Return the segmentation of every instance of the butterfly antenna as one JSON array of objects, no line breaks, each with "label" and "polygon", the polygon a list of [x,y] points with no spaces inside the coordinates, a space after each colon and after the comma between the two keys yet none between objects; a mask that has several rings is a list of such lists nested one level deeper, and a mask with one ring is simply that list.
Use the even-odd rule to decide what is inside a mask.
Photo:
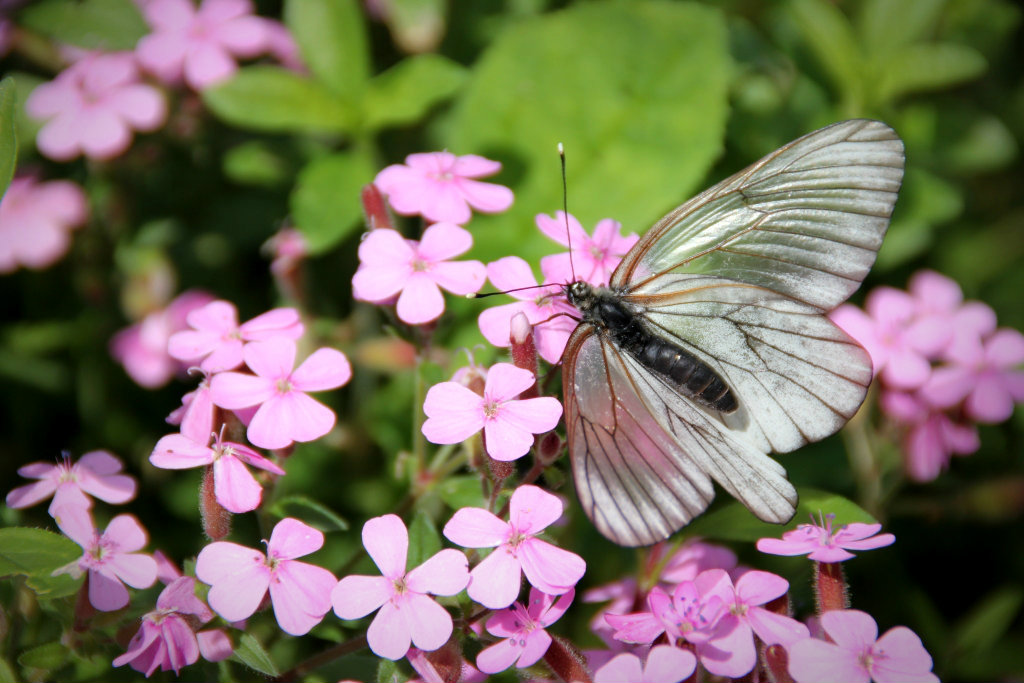
[{"label": "butterfly antenna", "polygon": [[561,172],[563,188],[563,216],[565,223],[569,253],[570,265],[573,283],[577,280],[575,273],[572,255],[571,232],[569,228],[567,201],[567,184],[566,161],[563,144],[560,141],[557,146],[561,164]]}]

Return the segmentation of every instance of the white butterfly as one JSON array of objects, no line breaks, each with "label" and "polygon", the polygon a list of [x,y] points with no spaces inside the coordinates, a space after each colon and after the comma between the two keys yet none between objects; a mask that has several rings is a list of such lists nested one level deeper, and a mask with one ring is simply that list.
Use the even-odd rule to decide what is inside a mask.
[{"label": "white butterfly", "polygon": [[647,545],[666,538],[704,511],[714,497],[713,479],[764,521],[784,523],[794,515],[797,495],[782,466],[766,454],[787,452],[837,432],[859,408],[873,374],[869,355],[824,315],[857,290],[876,258],[904,175],[903,143],[889,126],[872,120],[849,120],[820,129],[794,141],[673,210],[654,225],[628,253],[604,289],[579,281],[566,287],[567,296],[583,315],[563,354],[563,381],[568,440],[577,492],[585,512],[604,535],[621,546]]}]

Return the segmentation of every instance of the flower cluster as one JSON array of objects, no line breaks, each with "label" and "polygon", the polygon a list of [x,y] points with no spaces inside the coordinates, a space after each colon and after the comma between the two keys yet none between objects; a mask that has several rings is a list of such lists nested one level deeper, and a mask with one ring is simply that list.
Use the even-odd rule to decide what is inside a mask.
[{"label": "flower cluster", "polygon": [[966,455],[976,451],[980,444],[975,423],[995,424],[1009,418],[1016,402],[1024,401],[1024,335],[1014,329],[998,329],[994,311],[978,301],[965,301],[958,283],[933,271],[922,271],[911,277],[907,292],[886,286],[874,289],[866,298],[864,311],[849,304],[841,306],[830,317],[869,351],[881,386],[879,403],[883,410],[904,432],[905,469],[912,479],[923,482],[933,480],[947,466],[952,455]]},{"label": "flower cluster", "polygon": [[36,269],[41,269],[53,264],[65,254],[69,246],[71,231],[85,223],[88,213],[86,198],[80,187],[69,181],[40,182],[28,176],[13,179],[0,201],[0,273],[10,273],[20,266]]}]

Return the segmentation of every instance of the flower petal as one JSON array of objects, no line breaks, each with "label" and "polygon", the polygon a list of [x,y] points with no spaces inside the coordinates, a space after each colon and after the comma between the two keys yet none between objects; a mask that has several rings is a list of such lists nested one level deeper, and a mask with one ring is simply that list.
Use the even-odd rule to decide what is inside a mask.
[{"label": "flower petal", "polygon": [[469,582],[468,560],[463,552],[453,549],[443,549],[407,574],[406,585],[413,592],[447,596],[455,595],[465,589]]},{"label": "flower petal", "polygon": [[331,572],[321,567],[303,562],[291,560],[279,563],[269,588],[275,616],[281,629],[291,635],[304,635],[321,621],[323,617],[331,607],[331,591],[338,582]]},{"label": "flower petal", "polygon": [[407,556],[409,541],[407,527],[397,515],[389,514],[373,518],[365,523],[362,530],[362,542],[368,553],[383,575],[392,581],[400,579],[406,575]]},{"label": "flower petal", "polygon": [[394,592],[392,581],[382,576],[349,575],[343,578],[331,591],[331,600],[335,614],[342,619],[358,619],[376,610],[389,600]]}]

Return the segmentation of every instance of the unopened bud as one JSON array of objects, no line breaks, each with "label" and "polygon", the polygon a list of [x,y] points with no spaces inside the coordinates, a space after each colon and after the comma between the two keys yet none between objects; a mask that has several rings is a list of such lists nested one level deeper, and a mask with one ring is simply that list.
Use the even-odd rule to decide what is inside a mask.
[{"label": "unopened bud", "polygon": [[850,605],[847,585],[841,563],[833,563],[815,562],[814,582],[815,594],[817,599],[818,613],[822,615],[825,611],[848,609]]},{"label": "unopened bud", "polygon": [[378,229],[393,229],[393,222],[389,213],[383,196],[379,189],[371,183],[364,186],[361,191],[361,199],[366,219],[366,224],[369,230]]},{"label": "unopened bud", "polygon": [[[523,312],[518,312],[511,318],[510,333],[511,352],[513,363],[516,367],[527,370],[536,376],[538,371],[538,358],[532,326]],[[520,395],[521,399],[535,398],[540,394],[535,382],[531,387],[527,389]]]},{"label": "unopened bud", "polygon": [[557,635],[552,635],[552,642],[544,656],[545,663],[563,680],[578,683],[592,683],[592,679],[581,653],[566,639]]},{"label": "unopened bud", "polygon": [[554,463],[563,454],[563,443],[558,434],[552,431],[544,435],[541,439],[537,449],[537,455],[541,462],[545,467]]},{"label": "unopened bud", "polygon": [[774,683],[793,683],[793,680],[788,671],[788,653],[782,645],[778,644],[774,644],[765,648],[764,655],[765,664]]}]

